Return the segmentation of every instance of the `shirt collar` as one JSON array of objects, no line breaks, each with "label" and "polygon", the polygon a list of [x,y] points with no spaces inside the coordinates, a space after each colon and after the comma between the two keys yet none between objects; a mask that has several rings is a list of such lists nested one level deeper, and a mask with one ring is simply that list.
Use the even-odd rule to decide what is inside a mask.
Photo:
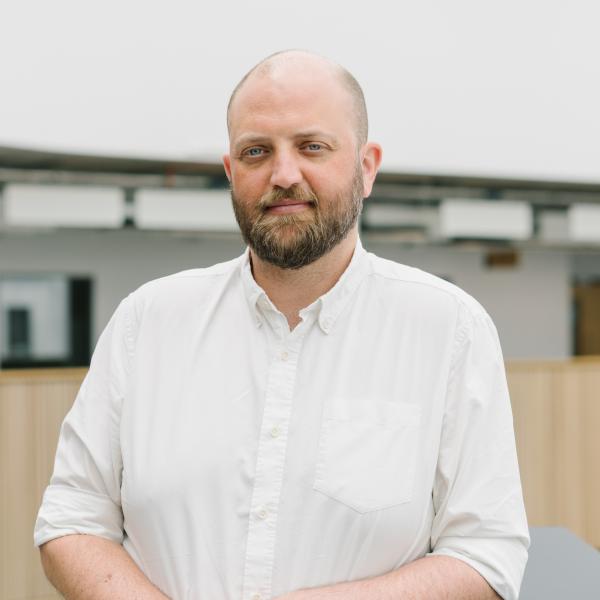
[{"label": "shirt collar", "polygon": [[[324,333],[328,334],[353,294],[370,270],[368,255],[358,237],[356,246],[351,260],[347,268],[333,287],[309,306],[304,308],[300,312],[300,316],[305,317],[315,312],[320,327]],[[241,259],[241,275],[244,294],[258,328],[262,323],[262,316],[265,311],[277,311],[265,292],[256,282],[252,274],[250,262],[250,252],[248,247]]]}]

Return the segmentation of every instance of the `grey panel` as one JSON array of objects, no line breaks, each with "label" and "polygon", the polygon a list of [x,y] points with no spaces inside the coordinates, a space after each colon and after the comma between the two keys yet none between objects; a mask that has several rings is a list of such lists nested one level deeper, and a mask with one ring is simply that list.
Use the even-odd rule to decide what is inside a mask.
[{"label": "grey panel", "polygon": [[600,553],[565,528],[548,527],[546,528],[531,528],[531,544],[528,561],[521,589],[520,600],[600,600]]}]

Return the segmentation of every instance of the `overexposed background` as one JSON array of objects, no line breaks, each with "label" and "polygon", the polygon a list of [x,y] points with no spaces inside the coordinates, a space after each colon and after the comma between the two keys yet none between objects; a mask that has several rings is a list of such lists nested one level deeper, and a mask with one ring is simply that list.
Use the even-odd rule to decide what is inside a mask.
[{"label": "overexposed background", "polygon": [[72,0],[21,0],[2,4],[0,47],[0,144],[107,154],[218,159],[226,146],[225,108],[230,92],[242,75],[261,58],[280,49],[299,47],[319,52],[348,66],[364,87],[370,111],[372,138],[384,144],[384,170],[493,175],[548,179],[600,181],[600,35],[600,3],[594,0],[491,0],[420,0],[416,2],[309,0],[299,3],[270,0],[216,2],[115,0],[92,1]]}]

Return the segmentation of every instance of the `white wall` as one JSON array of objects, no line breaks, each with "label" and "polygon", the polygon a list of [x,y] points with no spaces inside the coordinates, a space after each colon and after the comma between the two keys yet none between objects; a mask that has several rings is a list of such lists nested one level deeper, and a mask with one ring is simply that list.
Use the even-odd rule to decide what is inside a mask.
[{"label": "white wall", "polygon": [[[97,337],[120,300],[145,281],[184,269],[208,265],[233,258],[243,251],[243,241],[236,235],[222,237],[173,234],[128,230],[106,231],[64,231],[31,234],[4,232],[0,238],[0,273],[61,273],[92,277],[94,282],[93,339]],[[365,247],[381,255],[447,277],[473,295],[485,306],[497,324],[506,357],[564,357],[570,355],[570,266],[568,256],[560,252],[527,251],[523,253],[518,267],[514,269],[486,270],[481,250],[431,247],[404,248],[390,243],[371,243],[365,238]]]}]

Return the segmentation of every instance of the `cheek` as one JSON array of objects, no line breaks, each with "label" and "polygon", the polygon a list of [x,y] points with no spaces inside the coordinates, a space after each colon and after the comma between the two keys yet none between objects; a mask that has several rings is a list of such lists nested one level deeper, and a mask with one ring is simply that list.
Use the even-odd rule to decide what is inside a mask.
[{"label": "cheek", "polygon": [[237,197],[242,199],[247,202],[259,199],[264,193],[268,191],[268,179],[263,174],[256,172],[249,173],[238,173],[233,175],[232,180],[232,187]]},{"label": "cheek", "polygon": [[318,197],[330,200],[334,199],[351,184],[354,178],[354,171],[349,171],[346,164],[342,166],[332,166],[323,171],[307,173],[307,182]]}]

